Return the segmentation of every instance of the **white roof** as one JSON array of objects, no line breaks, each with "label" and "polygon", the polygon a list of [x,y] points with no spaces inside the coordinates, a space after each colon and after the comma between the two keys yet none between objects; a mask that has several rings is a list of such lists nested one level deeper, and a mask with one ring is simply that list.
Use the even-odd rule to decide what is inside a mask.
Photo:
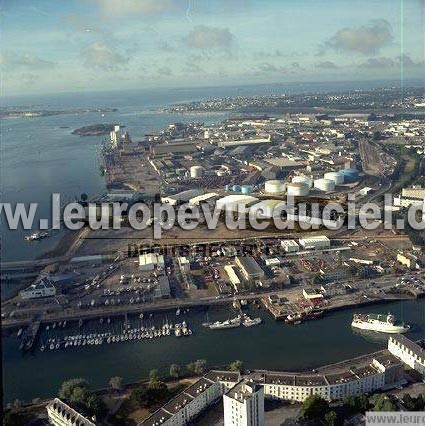
[{"label": "white roof", "polygon": [[224,197],[217,200],[216,205],[217,209],[223,210],[233,211],[238,210],[238,206],[240,212],[245,211],[246,213],[246,208],[247,204],[254,203],[260,201],[256,198],[248,195],[237,194],[233,194]]},{"label": "white roof", "polygon": [[256,216],[261,217],[269,217],[271,218],[275,209],[278,205],[285,205],[286,203],[282,200],[271,199],[267,199],[267,200],[260,201],[260,202],[254,205],[250,208],[251,213],[256,213]]},{"label": "white roof", "polygon": [[144,265],[155,264],[160,264],[164,262],[164,257],[163,255],[159,255],[155,253],[146,253],[148,254],[139,255],[139,264],[140,266]]},{"label": "white roof", "polygon": [[200,202],[205,201],[218,196],[218,194],[214,193],[208,193],[194,197],[189,200],[189,203],[194,205],[198,205]]},{"label": "white roof", "polygon": [[326,236],[312,236],[310,237],[304,238],[300,238],[299,241],[300,243],[309,244],[307,243],[322,242],[330,242],[329,238]]},{"label": "white roof", "polygon": [[281,243],[282,246],[287,247],[299,247],[298,243],[294,240],[282,240]]}]

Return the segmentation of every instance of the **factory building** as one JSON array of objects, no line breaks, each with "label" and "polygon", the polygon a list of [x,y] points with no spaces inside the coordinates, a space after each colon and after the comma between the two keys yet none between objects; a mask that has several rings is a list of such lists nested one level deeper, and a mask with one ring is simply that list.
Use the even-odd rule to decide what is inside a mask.
[{"label": "factory building", "polygon": [[234,147],[242,145],[254,145],[259,144],[270,143],[271,141],[270,136],[269,136],[265,138],[256,138],[237,140],[229,140],[219,141],[217,145],[224,148],[229,147]]},{"label": "factory building", "polygon": [[425,377],[425,357],[424,340],[419,344],[413,341],[402,335],[399,334],[389,337],[388,344],[388,349],[393,355],[399,359],[405,364],[411,368],[415,370]]},{"label": "factory building", "polygon": [[399,252],[397,255],[397,261],[401,263],[403,265],[410,269],[420,269],[420,262],[417,256],[414,255],[409,253],[405,253]]},{"label": "factory building", "polygon": [[249,213],[255,217],[259,219],[273,219],[275,211],[278,212],[280,207],[285,205],[285,202],[281,200],[268,199],[259,202],[253,205],[250,209]]},{"label": "factory building", "polygon": [[219,198],[218,194],[214,193],[207,193],[192,198],[189,200],[189,204],[196,205],[198,205],[202,203],[206,203],[211,204]]},{"label": "factory building", "polygon": [[286,252],[295,252],[299,251],[299,247],[298,243],[294,240],[282,240],[281,242],[281,246],[284,250]]},{"label": "factory building", "polygon": [[253,282],[262,279],[264,276],[264,271],[252,256],[241,256],[235,258],[236,266],[240,269],[243,276],[245,280],[249,282]]},{"label": "factory building", "polygon": [[330,241],[328,237],[324,236],[317,236],[313,237],[299,238],[299,244],[302,248],[307,249],[325,249],[330,247]]},{"label": "factory building", "polygon": [[407,207],[411,205],[423,205],[425,198],[425,188],[417,187],[410,188],[403,188],[400,196],[394,198],[394,206]]},{"label": "factory building", "polygon": [[158,283],[154,290],[154,295],[152,296],[156,299],[163,298],[169,298],[171,294],[170,287],[170,285],[168,277],[164,275],[158,277]]},{"label": "factory building", "polygon": [[159,255],[155,253],[146,253],[148,254],[143,254],[139,256],[139,270],[144,271],[151,271],[155,269],[155,267],[159,267],[163,269],[164,267],[164,257],[163,255]]},{"label": "factory building", "polygon": [[251,381],[242,381],[230,390],[223,396],[224,416],[224,426],[261,426],[265,425],[264,408],[264,389],[261,385]]}]

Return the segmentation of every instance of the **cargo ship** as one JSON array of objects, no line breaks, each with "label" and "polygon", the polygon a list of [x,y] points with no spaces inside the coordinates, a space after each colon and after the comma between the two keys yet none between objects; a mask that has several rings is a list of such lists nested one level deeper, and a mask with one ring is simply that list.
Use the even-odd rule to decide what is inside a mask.
[{"label": "cargo ship", "polygon": [[385,333],[404,333],[410,330],[410,326],[402,322],[396,321],[394,315],[388,313],[387,315],[381,314],[354,314],[351,326],[358,329],[378,332]]},{"label": "cargo ship", "polygon": [[221,321],[217,321],[208,325],[209,328],[213,330],[222,329],[235,328],[240,326],[241,324],[241,318],[242,317],[238,316],[237,317],[220,322]]}]

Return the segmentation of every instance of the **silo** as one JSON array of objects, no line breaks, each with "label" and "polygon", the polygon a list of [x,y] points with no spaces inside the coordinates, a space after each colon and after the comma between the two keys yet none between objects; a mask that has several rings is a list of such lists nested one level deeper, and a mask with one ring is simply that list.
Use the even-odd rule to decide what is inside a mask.
[{"label": "silo", "polygon": [[292,179],[292,183],[301,183],[307,185],[310,189],[313,185],[313,179],[310,177],[303,175],[297,175],[299,176],[294,176]]},{"label": "silo", "polygon": [[344,169],[340,170],[340,172],[344,177],[344,181],[347,182],[353,182],[357,181],[359,177],[357,169],[349,168]]},{"label": "silo", "polygon": [[190,168],[190,177],[193,178],[200,178],[203,176],[204,172],[204,168],[201,166],[193,166],[191,167]]},{"label": "silo", "polygon": [[284,181],[280,180],[269,180],[265,182],[265,192],[268,193],[281,193],[285,191],[286,185]]},{"label": "silo", "polygon": [[324,178],[327,179],[334,181],[335,185],[340,185],[344,183],[344,175],[339,172],[331,171],[333,172],[328,172],[324,174]]},{"label": "silo", "polygon": [[308,195],[309,191],[309,187],[304,183],[296,182],[294,182],[287,185],[287,195],[300,196],[304,196]]},{"label": "silo", "polygon": [[236,184],[232,186],[232,191],[235,192],[240,192],[241,190],[241,186]]},{"label": "silo", "polygon": [[230,188],[230,185],[228,184],[226,185],[225,186],[225,192],[229,192]]},{"label": "silo", "polygon": [[318,189],[325,192],[333,191],[335,188],[335,182],[332,180],[321,178],[323,179],[318,179],[314,181],[314,188]]},{"label": "silo", "polygon": [[241,193],[244,194],[251,194],[252,192],[252,186],[250,185],[242,185],[241,188]]}]

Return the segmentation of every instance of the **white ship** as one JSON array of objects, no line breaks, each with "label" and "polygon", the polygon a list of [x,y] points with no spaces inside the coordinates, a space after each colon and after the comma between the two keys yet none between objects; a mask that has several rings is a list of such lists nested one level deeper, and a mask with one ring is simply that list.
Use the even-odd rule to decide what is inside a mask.
[{"label": "white ship", "polygon": [[250,318],[245,319],[243,323],[244,326],[246,327],[250,327],[261,324],[262,323],[262,319],[259,317],[255,318],[252,319]]},{"label": "white ship", "polygon": [[374,331],[384,333],[403,333],[407,332],[411,327],[405,323],[397,322],[392,314],[383,315],[381,314],[354,314],[352,323],[351,324],[352,327],[364,330]]},{"label": "white ship", "polygon": [[209,328],[213,330],[221,329],[234,328],[239,327],[241,324],[241,320],[240,316],[239,316],[232,319],[226,320],[222,322],[218,321],[215,322],[209,325]]}]

